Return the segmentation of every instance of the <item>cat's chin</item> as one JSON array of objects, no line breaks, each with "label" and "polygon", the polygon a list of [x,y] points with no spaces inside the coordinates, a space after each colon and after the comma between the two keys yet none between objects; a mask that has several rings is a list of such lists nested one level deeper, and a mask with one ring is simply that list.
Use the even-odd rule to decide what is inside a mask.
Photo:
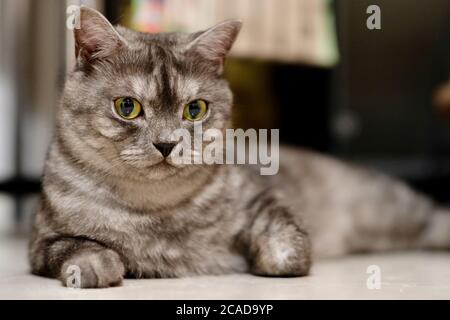
[{"label": "cat's chin", "polygon": [[162,159],[143,160],[139,161],[124,161],[128,166],[134,168],[135,170],[142,171],[151,170],[161,168],[168,168],[172,167],[174,168],[176,167],[172,165],[162,158]]},{"label": "cat's chin", "polygon": [[179,176],[183,176],[185,173],[190,171],[187,166],[177,166],[172,164],[165,160],[156,163],[137,166],[135,168],[137,172],[137,178],[140,180],[160,180],[165,179],[179,175]]}]

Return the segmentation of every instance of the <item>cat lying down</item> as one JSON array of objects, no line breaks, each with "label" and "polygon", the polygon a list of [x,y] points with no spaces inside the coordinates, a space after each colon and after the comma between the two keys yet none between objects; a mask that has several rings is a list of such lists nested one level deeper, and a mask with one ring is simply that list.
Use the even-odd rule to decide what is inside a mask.
[{"label": "cat lying down", "polygon": [[30,248],[31,269],[34,274],[59,278],[65,286],[74,267],[82,271],[79,286],[86,288],[118,286],[124,277],[144,278],[169,277],[246,272],[268,276],[303,276],[308,274],[313,258],[340,256],[354,252],[425,248],[450,249],[450,214],[423,196],[416,193],[400,182],[367,170],[351,166],[309,151],[285,148],[280,149],[279,174],[265,177],[250,166],[193,164],[181,165],[172,163],[170,159],[177,142],[169,140],[165,132],[182,127],[193,132],[194,123],[201,123],[203,127],[224,130],[230,125],[232,94],[222,75],[224,60],[242,25],[238,21],[227,21],[199,33],[144,34],[119,27],[115,28],[97,11],[83,7],[80,11],[81,27],[75,30],[77,66],[68,76],[57,115],[55,135],[48,154],[43,177],[43,190],[39,208],[36,214]]}]

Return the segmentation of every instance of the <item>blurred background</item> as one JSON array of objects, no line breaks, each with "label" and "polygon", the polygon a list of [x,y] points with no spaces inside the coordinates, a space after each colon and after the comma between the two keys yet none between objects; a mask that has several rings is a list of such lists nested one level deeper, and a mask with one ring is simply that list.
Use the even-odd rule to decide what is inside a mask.
[{"label": "blurred background", "polygon": [[[120,0],[114,1],[0,0],[0,233],[26,233],[29,228],[31,215],[40,187],[40,176],[47,147],[52,136],[54,114],[66,72],[74,66],[74,53],[72,33],[66,26],[68,6],[84,4],[99,9],[114,24],[121,24],[145,32],[197,31],[229,18],[238,18],[244,20],[244,27],[227,64],[226,73],[235,94],[235,126],[243,128],[279,128],[282,141],[289,144],[306,147],[375,168],[400,178],[439,201],[450,205],[450,2],[446,0],[340,0]],[[381,8],[381,30],[370,30],[366,27],[367,7],[375,4]]]}]

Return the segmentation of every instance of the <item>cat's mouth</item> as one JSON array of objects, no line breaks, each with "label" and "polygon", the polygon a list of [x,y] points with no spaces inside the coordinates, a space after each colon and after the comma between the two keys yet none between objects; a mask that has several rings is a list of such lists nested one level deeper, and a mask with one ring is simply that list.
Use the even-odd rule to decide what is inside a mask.
[{"label": "cat's mouth", "polygon": [[171,161],[169,158],[164,158],[157,161],[142,160],[140,161],[126,161],[128,165],[129,165],[134,168],[140,170],[175,170],[180,168],[184,166]]},{"label": "cat's mouth", "polygon": [[176,154],[171,154],[164,156],[162,154],[150,153],[146,153],[141,150],[136,151],[132,150],[125,150],[120,153],[120,159],[124,162],[129,166],[140,171],[146,171],[150,170],[155,171],[161,170],[168,171],[166,170],[175,171],[193,163],[193,159],[187,156],[177,157]]}]

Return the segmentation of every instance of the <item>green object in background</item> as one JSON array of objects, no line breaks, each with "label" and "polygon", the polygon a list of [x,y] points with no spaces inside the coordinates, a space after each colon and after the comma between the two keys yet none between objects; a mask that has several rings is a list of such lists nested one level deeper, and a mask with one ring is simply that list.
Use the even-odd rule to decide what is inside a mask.
[{"label": "green object in background", "polygon": [[136,30],[143,32],[153,33],[162,32],[163,30],[162,25],[164,4],[165,0],[132,0],[131,5],[131,27]]},{"label": "green object in background", "polygon": [[339,59],[339,55],[337,43],[336,26],[334,14],[333,7],[334,0],[321,0],[325,2],[326,9],[325,10],[325,14],[322,22],[323,26],[323,32],[319,33],[317,48],[317,56],[318,64],[325,67],[329,67],[335,65]]}]

